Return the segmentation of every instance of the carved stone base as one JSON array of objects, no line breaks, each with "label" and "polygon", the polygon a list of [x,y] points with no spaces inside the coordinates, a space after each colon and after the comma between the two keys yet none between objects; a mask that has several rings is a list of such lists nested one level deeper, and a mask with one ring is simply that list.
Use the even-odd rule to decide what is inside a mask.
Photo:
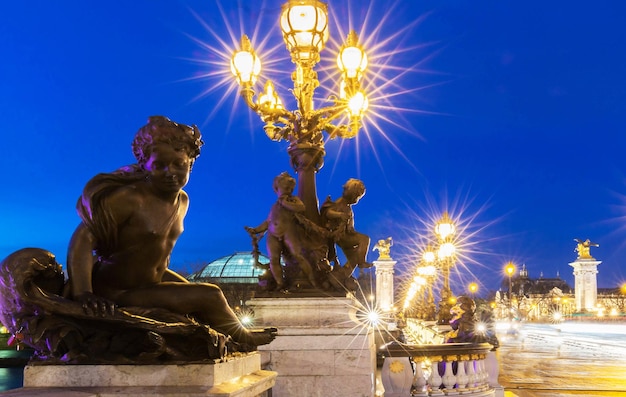
[{"label": "carved stone base", "polygon": [[410,396],[414,376],[413,373],[413,369],[408,357],[385,357],[382,369],[381,380],[384,387],[385,397],[403,397]]},{"label": "carved stone base", "polygon": [[28,396],[33,397],[74,396],[88,397],[121,396],[157,396],[180,397],[185,396],[222,397],[247,397],[266,396],[265,392],[273,387],[277,374],[272,371],[261,370],[261,355],[257,352],[238,357],[229,358],[224,362],[217,362],[213,364],[147,365],[28,365],[24,371],[24,387],[6,392],[2,396]]},{"label": "carved stone base", "polygon": [[327,297],[279,298],[253,299],[247,303],[255,310],[256,326],[274,326],[278,328],[278,336],[271,344],[258,347],[268,367],[279,374],[272,392],[273,397],[305,396],[309,397],[336,396],[369,397],[374,395],[375,387],[376,353],[373,330],[360,326],[355,320],[356,309],[352,299]]}]

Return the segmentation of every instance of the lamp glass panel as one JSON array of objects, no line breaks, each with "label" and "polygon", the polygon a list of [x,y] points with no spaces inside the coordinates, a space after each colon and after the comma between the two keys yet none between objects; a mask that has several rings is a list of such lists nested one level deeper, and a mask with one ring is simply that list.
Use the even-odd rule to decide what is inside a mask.
[{"label": "lamp glass panel", "polygon": [[235,76],[238,76],[242,82],[251,82],[253,74],[257,68],[256,65],[258,63],[258,68],[260,71],[260,62],[256,62],[253,54],[247,51],[238,51],[234,56],[231,63],[231,70]]},{"label": "lamp glass panel", "polygon": [[338,59],[338,65],[341,70],[346,73],[348,78],[353,78],[357,76],[357,73],[363,71],[362,64],[364,53],[357,47],[345,47],[341,52]]}]

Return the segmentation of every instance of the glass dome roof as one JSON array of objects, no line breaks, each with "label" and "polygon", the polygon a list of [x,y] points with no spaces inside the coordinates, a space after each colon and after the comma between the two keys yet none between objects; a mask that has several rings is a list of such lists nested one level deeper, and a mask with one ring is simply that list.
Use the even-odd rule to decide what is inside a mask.
[{"label": "glass dome roof", "polygon": [[[249,283],[253,284],[258,283],[258,276],[264,273],[264,269],[255,268],[255,261],[252,252],[236,252],[236,253],[220,258],[208,264],[198,272],[192,274],[187,278],[191,281],[210,281],[224,283]],[[259,262],[264,263],[269,263],[269,258],[261,253],[259,256]]]}]

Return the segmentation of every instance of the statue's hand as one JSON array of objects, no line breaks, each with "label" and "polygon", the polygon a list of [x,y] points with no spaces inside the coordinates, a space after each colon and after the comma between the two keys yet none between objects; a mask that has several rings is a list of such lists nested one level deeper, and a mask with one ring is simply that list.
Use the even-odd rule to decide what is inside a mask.
[{"label": "statue's hand", "polygon": [[104,317],[108,315],[113,317],[116,305],[115,303],[105,298],[96,295],[90,292],[84,292],[74,298],[74,300],[82,304],[83,309],[86,315],[99,316]]}]

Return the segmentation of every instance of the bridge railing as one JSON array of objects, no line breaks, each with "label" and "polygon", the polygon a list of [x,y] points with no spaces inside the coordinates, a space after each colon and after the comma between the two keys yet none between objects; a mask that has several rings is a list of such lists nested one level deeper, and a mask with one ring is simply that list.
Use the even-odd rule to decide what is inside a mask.
[{"label": "bridge railing", "polygon": [[412,344],[442,344],[444,341],[444,336],[434,322],[425,322],[421,320],[410,318],[405,320],[407,326],[402,329],[407,341],[408,341]]},{"label": "bridge railing", "polygon": [[[498,383],[498,362],[492,345],[488,343],[454,343],[404,344],[393,342],[380,347],[380,352],[384,357],[381,378],[385,392],[385,397],[433,396],[456,395],[475,397],[491,396],[496,397],[504,396],[504,390]],[[406,327],[405,331],[419,333],[421,337],[407,335],[407,340],[429,340],[439,342],[443,340],[439,333],[431,331],[436,327],[423,326],[418,328],[417,324],[412,324]]]}]

